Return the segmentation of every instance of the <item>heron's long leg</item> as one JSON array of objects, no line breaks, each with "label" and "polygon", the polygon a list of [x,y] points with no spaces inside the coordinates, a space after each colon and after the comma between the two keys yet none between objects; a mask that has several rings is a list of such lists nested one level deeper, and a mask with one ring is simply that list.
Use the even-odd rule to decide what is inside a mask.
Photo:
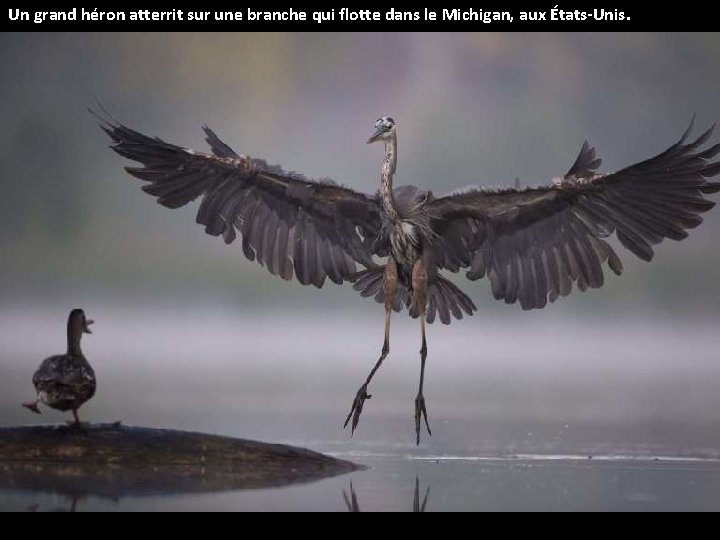
[{"label": "heron's long leg", "polygon": [[420,312],[422,340],[421,357],[421,376],[418,396],[416,399],[416,410],[415,414],[417,445],[420,444],[421,425],[423,418],[429,435],[432,436],[432,432],[429,423],[424,394],[424,385],[425,371],[428,352],[426,335],[425,314],[424,310]]},{"label": "heron's long leg", "polygon": [[426,269],[422,259],[416,263],[413,272],[414,302],[418,309],[421,326],[422,344],[421,353],[421,374],[419,390],[415,405],[415,416],[417,444],[419,447],[422,422],[424,418],[425,425],[430,436],[433,436],[429,423],[424,394],[424,385],[425,371],[428,352],[426,333],[426,312],[427,300],[428,278]]},{"label": "heron's long leg", "polygon": [[380,357],[363,386],[359,390],[354,401],[344,427],[347,428],[352,419],[352,433],[354,434],[356,430],[364,407],[365,401],[371,399],[372,395],[368,394],[368,387],[378,371],[388,356],[390,351],[390,331],[391,315],[395,302],[395,298],[397,290],[398,276],[397,266],[394,260],[390,260],[386,267],[383,282],[383,288],[385,299],[385,333],[383,349]]}]

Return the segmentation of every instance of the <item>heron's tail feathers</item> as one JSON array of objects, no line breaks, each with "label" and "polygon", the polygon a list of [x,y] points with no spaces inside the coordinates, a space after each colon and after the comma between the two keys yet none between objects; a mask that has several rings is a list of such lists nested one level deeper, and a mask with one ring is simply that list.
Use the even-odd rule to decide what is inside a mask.
[{"label": "heron's tail feathers", "polygon": [[[364,298],[375,298],[378,303],[384,304],[385,300],[383,286],[383,282],[385,271],[385,266],[374,266],[352,276],[347,280],[354,284],[354,289],[360,293]],[[404,307],[409,307],[412,302],[412,298],[409,290],[403,284],[399,283],[394,305],[393,309],[398,313],[402,311]]]},{"label": "heron's tail feathers", "polygon": [[[454,284],[438,274],[428,288],[428,302],[426,319],[429,324],[433,324],[438,317],[443,324],[450,325],[453,319],[462,320],[465,315],[472,316],[477,310],[473,301]],[[354,285],[354,289],[367,298],[374,298],[379,303],[384,304],[383,278],[385,270],[385,266],[377,266],[356,274],[349,279]],[[400,312],[406,307],[411,317],[419,318],[419,310],[413,302],[412,292],[404,284],[399,283],[395,300],[394,311]]]},{"label": "heron's tail feathers", "polygon": [[[432,325],[438,317],[443,324],[450,325],[453,319],[462,320],[466,314],[468,316],[473,316],[477,309],[473,301],[453,283],[438,274],[428,290],[427,322]],[[410,315],[414,318],[418,318],[419,312],[413,303],[410,309]]]}]

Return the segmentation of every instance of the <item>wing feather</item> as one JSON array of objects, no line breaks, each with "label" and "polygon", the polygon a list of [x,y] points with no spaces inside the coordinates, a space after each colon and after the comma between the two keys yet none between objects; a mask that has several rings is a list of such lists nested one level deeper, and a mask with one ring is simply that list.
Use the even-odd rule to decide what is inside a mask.
[{"label": "wing feather", "polygon": [[613,174],[601,175],[596,172],[601,163],[594,149],[586,142],[572,169],[553,186],[528,189],[486,190],[478,189],[451,195],[430,201],[431,227],[437,238],[432,247],[438,268],[455,272],[464,267],[470,280],[489,277],[495,297],[508,303],[520,302],[524,309],[538,309],[572,293],[573,283],[581,290],[603,287],[604,281],[603,264],[619,275],[623,272],[622,262],[606,239],[614,234],[625,248],[646,262],[654,258],[653,247],[668,239],[680,241],[703,222],[701,215],[714,207],[715,203],[703,197],[720,191],[720,184],[707,180],[720,174],[720,162],[711,161],[720,153],[720,144],[701,150],[713,134],[712,128],[689,143],[692,124],[681,139],[661,154]]},{"label": "wing feather", "polygon": [[202,197],[196,220],[210,236],[222,237],[229,245],[241,236],[244,255],[250,260],[267,267],[270,273],[289,281],[294,275],[302,284],[322,287],[328,276],[334,283],[341,283],[357,272],[357,263],[367,267],[373,264],[374,249],[365,239],[378,237],[382,226],[378,198],[361,194],[328,181],[313,181],[260,160],[241,157],[205,125],[204,132],[213,154],[204,154],[149,137],[112,120],[100,118],[102,128],[112,140],[112,149],[120,155],[143,165],[126,169],[129,174],[145,183],[143,191],[158,199],[158,203],[170,209],[180,208]]}]

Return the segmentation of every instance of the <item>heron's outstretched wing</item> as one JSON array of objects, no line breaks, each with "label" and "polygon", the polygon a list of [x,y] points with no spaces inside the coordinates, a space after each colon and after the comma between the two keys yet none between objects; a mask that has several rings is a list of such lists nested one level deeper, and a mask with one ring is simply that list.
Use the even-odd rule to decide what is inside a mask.
[{"label": "heron's outstretched wing", "polygon": [[712,160],[720,153],[720,144],[703,151],[701,147],[710,139],[712,129],[693,142],[687,143],[692,124],[680,141],[658,156],[613,174],[599,175],[593,172],[599,164],[592,150],[587,145],[573,169],[554,186],[520,190],[491,191],[478,189],[438,199],[430,203],[433,229],[437,235],[434,250],[437,266],[456,272],[463,268],[469,269],[467,277],[473,281],[489,276],[495,297],[510,303],[520,302],[524,309],[540,309],[571,292],[575,282],[581,290],[601,287],[604,281],[602,264],[606,263],[619,276],[623,271],[622,263],[606,239],[615,233],[623,246],[647,262],[654,257],[653,247],[665,239],[682,240],[688,236],[687,230],[698,227],[702,222],[701,215],[716,205],[702,196],[720,191],[720,184],[706,181],[720,173],[720,162]]},{"label": "heron's outstretched wing", "polygon": [[101,118],[103,130],[113,139],[112,149],[122,156],[142,164],[143,168],[126,168],[128,173],[147,183],[142,189],[165,207],[176,209],[203,197],[196,221],[205,227],[209,235],[221,237],[230,245],[241,234],[245,256],[262,264],[273,274],[290,281],[294,274],[301,284],[322,287],[327,278],[339,284],[357,272],[356,262],[366,266],[372,265],[372,246],[381,226],[380,209],[376,199],[326,181],[313,181],[260,160],[241,157],[225,144],[206,126],[205,131],[213,154],[203,154],[143,135],[114,121]]}]

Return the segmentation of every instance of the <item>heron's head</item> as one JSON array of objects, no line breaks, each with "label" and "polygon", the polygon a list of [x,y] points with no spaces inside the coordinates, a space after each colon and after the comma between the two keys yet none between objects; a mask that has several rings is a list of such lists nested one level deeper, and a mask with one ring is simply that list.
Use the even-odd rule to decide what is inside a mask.
[{"label": "heron's head", "polygon": [[91,334],[90,326],[94,324],[94,321],[87,318],[83,310],[77,309],[71,313],[70,318],[70,325],[75,328],[79,329],[82,333]]},{"label": "heron's head", "polygon": [[396,127],[393,119],[389,117],[380,117],[375,124],[375,134],[368,140],[368,144],[372,144],[378,142],[390,140],[395,134]]}]

